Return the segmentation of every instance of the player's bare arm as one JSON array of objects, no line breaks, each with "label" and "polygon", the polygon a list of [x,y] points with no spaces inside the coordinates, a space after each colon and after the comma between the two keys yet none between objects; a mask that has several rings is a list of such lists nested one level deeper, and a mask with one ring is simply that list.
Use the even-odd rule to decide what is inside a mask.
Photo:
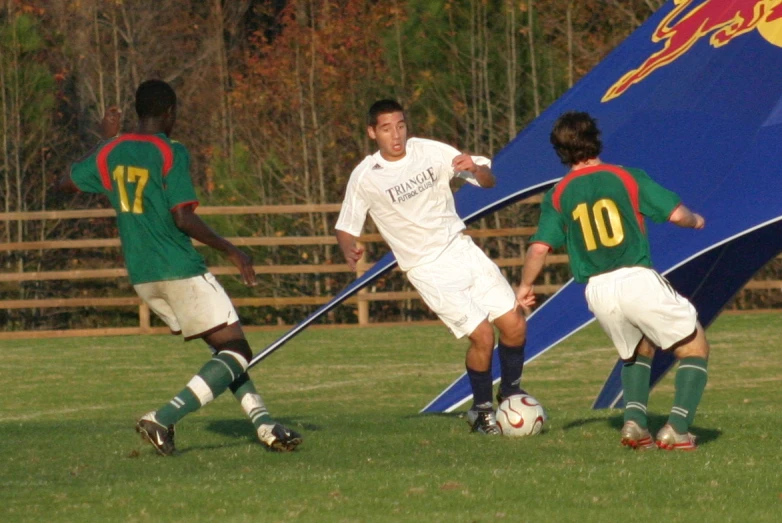
[{"label": "player's bare arm", "polygon": [[336,230],[336,237],[339,245],[342,251],[346,261],[351,270],[356,270],[357,263],[363,254],[364,249],[358,246],[356,242],[356,237],[344,231]]},{"label": "player's bare arm", "polygon": [[248,286],[253,286],[257,284],[251,257],[214,231],[194,213],[192,206],[181,206],[174,209],[172,213],[176,226],[187,235],[200,242],[224,253],[228,258],[239,270],[243,283]]},{"label": "player's bare arm", "polygon": [[669,221],[681,227],[697,229],[703,229],[705,226],[705,220],[701,215],[694,213],[682,204],[677,207],[670,216]]},{"label": "player's bare arm", "polygon": [[534,306],[536,302],[533,285],[543,269],[548,254],[550,250],[549,246],[542,243],[534,243],[528,248],[524,262],[522,278],[517,291],[517,303],[525,310]]},{"label": "player's bare arm", "polygon": [[[104,116],[99,126],[101,138],[105,140],[112,138],[118,135],[121,127],[121,120],[122,112],[117,106],[111,106],[106,109]],[[70,174],[66,174],[57,181],[54,186],[54,190],[66,194],[74,194],[80,192],[78,188],[71,179]],[[99,143],[82,156],[82,159],[89,157],[101,143]]]},{"label": "player's bare arm", "polygon": [[495,186],[496,180],[489,166],[477,165],[469,154],[461,154],[453,158],[452,165],[456,172],[463,171],[468,171],[474,174],[477,181],[482,188],[490,188]]},{"label": "player's bare arm", "polygon": [[100,125],[100,131],[102,139],[109,139],[118,135],[120,131],[122,112],[117,106],[109,106],[106,110]]}]

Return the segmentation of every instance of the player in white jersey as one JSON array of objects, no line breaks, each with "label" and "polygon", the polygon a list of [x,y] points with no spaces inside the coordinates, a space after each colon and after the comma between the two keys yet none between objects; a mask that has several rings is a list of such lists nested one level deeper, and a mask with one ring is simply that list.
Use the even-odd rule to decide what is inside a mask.
[{"label": "player in white jersey", "polygon": [[465,154],[444,143],[420,138],[408,138],[404,109],[394,100],[381,100],[370,107],[367,133],[378,145],[378,152],[365,158],[351,174],[336,228],[337,239],[350,267],[354,269],[363,252],[356,244],[368,212],[393,252],[402,270],[427,304],[458,338],[468,336],[470,343],[466,357],[466,366],[473,393],[473,405],[467,416],[473,431],[493,435],[499,434],[493,414],[491,365],[495,336],[492,324],[498,328],[501,381],[498,400],[521,392],[520,383],[523,365],[526,322],[517,309],[514,292],[497,267],[463,232],[465,225],[456,212],[450,182],[452,178],[459,177],[476,186],[493,188],[495,181],[487,158]]}]

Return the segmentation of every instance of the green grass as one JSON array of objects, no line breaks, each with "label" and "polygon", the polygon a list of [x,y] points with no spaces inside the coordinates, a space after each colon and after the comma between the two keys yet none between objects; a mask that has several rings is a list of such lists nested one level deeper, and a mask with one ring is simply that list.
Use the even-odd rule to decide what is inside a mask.
[{"label": "green grass", "polygon": [[[252,428],[231,396],[222,397],[177,425],[178,457],[161,458],[132,431],[135,417],[162,404],[181,388],[209,355],[201,342],[185,344],[173,336],[0,341],[0,521],[76,521],[464,521],[778,521],[782,512],[778,392],[782,375],[782,314],[724,316],[708,332],[712,345],[709,383],[693,429],[702,444],[696,453],[634,452],[619,446],[620,411],[591,411],[590,404],[616,358],[606,336],[593,326],[526,366],[524,386],[546,406],[550,418],[547,433],[531,438],[489,438],[472,435],[460,414],[423,416],[416,413],[461,372],[465,346],[440,327],[423,326],[307,331],[251,372],[273,415],[305,434],[305,443],[296,454],[268,454],[255,442]],[[653,430],[663,424],[673,393],[672,374],[652,392],[651,406]],[[256,351],[277,338],[278,332],[250,335]]]}]

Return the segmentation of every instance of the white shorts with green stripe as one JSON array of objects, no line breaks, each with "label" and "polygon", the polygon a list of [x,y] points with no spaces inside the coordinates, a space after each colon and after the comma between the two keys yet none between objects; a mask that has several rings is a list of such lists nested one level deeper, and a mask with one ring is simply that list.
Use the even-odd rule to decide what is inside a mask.
[{"label": "white shorts with green stripe", "polygon": [[239,319],[230,299],[224,289],[211,273],[208,272],[202,275],[184,279],[151,282],[134,285],[134,289],[141,298],[169,327],[174,334],[181,332],[186,340],[197,338],[239,321]]},{"label": "white shorts with green stripe", "polygon": [[590,309],[613,342],[622,359],[632,358],[635,350],[644,335],[657,346],[663,349],[668,349],[693,334],[697,324],[697,312],[688,300],[676,292],[667,280],[652,269],[644,267],[626,267],[591,277],[586,288],[586,298]]}]

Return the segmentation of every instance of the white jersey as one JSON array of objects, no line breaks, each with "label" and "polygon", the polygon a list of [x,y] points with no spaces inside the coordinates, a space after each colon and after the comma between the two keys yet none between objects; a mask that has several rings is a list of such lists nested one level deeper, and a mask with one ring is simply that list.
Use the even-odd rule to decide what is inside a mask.
[{"label": "white jersey", "polygon": [[[384,159],[379,152],[367,157],[355,168],[350,177],[336,228],[356,237],[360,236],[368,212],[393,252],[402,270],[407,271],[414,267],[431,262],[466,228],[456,212],[450,181],[454,177],[460,177],[475,185],[479,185],[473,174],[467,171],[455,173],[451,162],[460,152],[449,145],[428,139],[409,138],[406,143],[406,156],[392,163]],[[490,159],[473,155],[475,164],[490,166]]]}]

